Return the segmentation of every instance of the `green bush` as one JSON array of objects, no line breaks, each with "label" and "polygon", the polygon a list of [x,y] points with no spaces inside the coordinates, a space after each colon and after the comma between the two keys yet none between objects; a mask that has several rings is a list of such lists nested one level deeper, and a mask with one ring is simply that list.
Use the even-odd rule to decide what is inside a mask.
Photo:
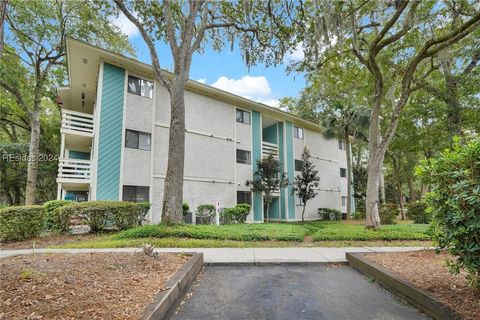
[{"label": "green bush", "polygon": [[336,209],[326,208],[321,208],[319,209],[318,210],[319,218],[320,220],[331,221],[340,221],[342,218],[342,212]]},{"label": "green bush", "polygon": [[362,220],[366,219],[366,213],[363,211],[357,211],[353,213],[352,218],[355,220]]},{"label": "green bush", "polygon": [[237,204],[235,207],[231,208],[226,208],[221,214],[221,219],[223,223],[223,224],[236,223],[245,223],[246,219],[250,212],[251,208],[251,206],[247,204]]},{"label": "green bush", "polygon": [[184,202],[186,203],[183,203],[182,207],[183,211],[183,216],[186,216],[189,212],[189,207],[188,203]]},{"label": "green bush", "polygon": [[396,219],[398,215],[397,207],[396,204],[382,204],[379,208],[379,212],[380,220],[381,224],[385,225],[389,225],[396,224]]},{"label": "green bush", "polygon": [[450,271],[458,274],[462,268],[468,273],[467,281],[474,287],[480,290],[480,138],[463,145],[456,143],[451,150],[446,150],[438,158],[423,162],[418,171],[424,182],[430,184],[432,188],[426,199],[428,207],[427,212],[432,215],[432,235],[440,248],[447,250],[458,259],[449,262]]},{"label": "green bush", "polygon": [[141,225],[145,218],[150,206],[148,203],[139,203],[115,201],[95,201],[91,202],[77,202],[67,206],[61,207],[55,210],[57,215],[62,217],[63,221],[70,221],[70,218],[77,217],[85,222],[90,227],[90,231],[94,233],[104,230],[113,229],[123,230]]},{"label": "green bush", "polygon": [[43,206],[16,206],[12,207],[8,207],[0,210],[0,241],[17,241],[26,240],[40,235],[44,227],[45,209]]},{"label": "green bush", "polygon": [[197,207],[197,216],[208,217],[214,217],[216,212],[215,207],[214,205],[210,204],[202,204],[198,206]]},{"label": "green bush", "polygon": [[56,209],[64,206],[72,204],[74,202],[67,200],[53,200],[44,203],[44,207],[46,211],[45,223],[45,227],[50,231],[60,233],[65,233],[69,231],[69,219],[65,219],[65,217],[59,215],[59,211],[56,211]]},{"label": "green bush", "polygon": [[422,224],[426,224],[430,223],[431,219],[431,215],[427,212],[427,205],[425,201],[418,201],[411,203],[407,204],[407,214],[408,218],[413,220],[415,223]]}]

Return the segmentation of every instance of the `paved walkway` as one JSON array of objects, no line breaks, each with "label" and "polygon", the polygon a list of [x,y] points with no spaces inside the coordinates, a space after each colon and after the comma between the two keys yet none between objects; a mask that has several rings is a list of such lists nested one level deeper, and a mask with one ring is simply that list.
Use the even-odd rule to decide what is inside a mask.
[{"label": "paved walkway", "polygon": [[[345,255],[346,252],[390,252],[413,251],[425,249],[429,247],[349,247],[335,248],[327,247],[293,248],[159,248],[155,251],[162,252],[204,252],[204,261],[208,264],[240,264],[283,263],[342,263],[347,262]],[[138,252],[142,250],[138,248],[121,248],[113,249],[108,248],[104,249],[36,249],[34,253],[76,253],[99,252]],[[24,249],[20,250],[0,250],[0,258],[29,254],[33,253],[33,249]]]},{"label": "paved walkway", "polygon": [[294,265],[246,266],[229,267],[225,266],[208,266],[204,268],[204,276],[192,290],[192,294],[173,318],[177,320],[221,320],[225,319],[236,320],[248,319],[305,320],[425,320],[430,319],[414,308],[404,304],[396,297],[351,268],[345,267],[335,267],[318,265]]}]

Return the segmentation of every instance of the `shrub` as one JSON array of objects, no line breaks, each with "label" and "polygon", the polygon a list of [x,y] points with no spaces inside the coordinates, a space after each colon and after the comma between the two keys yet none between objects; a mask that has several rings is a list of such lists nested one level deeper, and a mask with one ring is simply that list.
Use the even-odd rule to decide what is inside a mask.
[{"label": "shrub", "polygon": [[60,216],[64,222],[74,217],[77,217],[83,220],[90,228],[90,232],[96,232],[112,228],[122,230],[138,226],[143,222],[150,207],[149,203],[139,203],[115,201],[95,201],[91,202],[79,202],[56,209],[56,214]]},{"label": "shrub", "polygon": [[74,202],[67,200],[53,200],[44,203],[44,207],[46,211],[45,226],[47,230],[60,233],[64,233],[69,231],[69,219],[65,219],[65,217],[60,216],[58,211],[56,209],[64,206],[72,204]]},{"label": "shrub", "polygon": [[397,208],[396,204],[384,204],[379,207],[379,211],[380,219],[381,224],[387,225],[396,224],[396,219],[398,215]]},{"label": "shrub", "polygon": [[470,285],[480,290],[480,246],[479,242],[480,236],[480,138],[463,145],[455,143],[452,150],[446,150],[438,158],[423,162],[418,171],[423,180],[431,185],[432,189],[426,198],[428,208],[427,212],[432,215],[432,235],[440,248],[448,250],[450,254],[458,258],[449,262],[450,272],[457,273],[462,269],[468,272],[467,279]]},{"label": "shrub", "polygon": [[366,213],[363,211],[357,211],[353,213],[352,218],[355,220],[362,220],[366,219]]},{"label": "shrub", "polygon": [[189,212],[189,207],[188,203],[184,202],[186,203],[183,203],[182,207],[183,211],[183,216],[186,216]]},{"label": "shrub", "polygon": [[320,220],[322,220],[329,221],[327,220],[334,221],[340,221],[342,217],[342,214],[340,210],[329,208],[319,208],[318,211],[319,216]]},{"label": "shrub", "polygon": [[211,204],[202,204],[198,206],[197,207],[197,215],[200,216],[208,216],[212,217],[215,216],[215,211],[216,213],[215,206]]},{"label": "shrub", "polygon": [[0,210],[0,241],[17,241],[26,240],[40,235],[44,227],[45,209],[43,206],[16,206],[12,207],[8,207]]},{"label": "shrub", "polygon": [[250,212],[251,208],[251,206],[247,204],[237,204],[235,207],[231,208],[226,208],[221,214],[221,219],[223,223],[223,224],[236,223],[245,223],[246,219]]},{"label": "shrub", "polygon": [[426,224],[430,223],[431,219],[431,215],[427,212],[427,205],[425,201],[418,201],[411,203],[407,204],[407,216],[411,219],[416,223],[422,224]]}]

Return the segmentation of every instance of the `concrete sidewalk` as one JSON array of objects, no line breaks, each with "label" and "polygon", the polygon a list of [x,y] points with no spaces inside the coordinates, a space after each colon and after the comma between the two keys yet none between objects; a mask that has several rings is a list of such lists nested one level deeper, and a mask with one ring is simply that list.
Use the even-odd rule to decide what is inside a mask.
[{"label": "concrete sidewalk", "polygon": [[[204,253],[204,260],[206,264],[251,264],[274,263],[347,263],[345,252],[393,252],[414,251],[432,248],[426,247],[351,247],[333,248],[329,247],[295,248],[290,247],[288,248],[157,248],[156,251],[161,252],[200,252]],[[106,248],[104,249],[36,249],[35,253],[77,253],[100,252],[141,252],[141,248]],[[29,254],[33,253],[33,249],[24,249],[20,250],[0,250],[0,258]]]}]

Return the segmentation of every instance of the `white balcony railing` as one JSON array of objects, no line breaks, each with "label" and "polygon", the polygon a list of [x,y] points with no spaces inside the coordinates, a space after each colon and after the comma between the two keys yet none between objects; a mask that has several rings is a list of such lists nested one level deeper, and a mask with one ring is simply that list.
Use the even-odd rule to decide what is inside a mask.
[{"label": "white balcony railing", "polygon": [[64,109],[62,112],[62,117],[61,128],[72,133],[77,133],[83,135],[93,135],[94,119],[92,114],[83,113]]},{"label": "white balcony railing", "polygon": [[271,154],[272,154],[277,157],[278,157],[278,145],[276,144],[271,143],[263,141],[262,142],[262,157],[265,157]]},{"label": "white balcony railing", "polygon": [[57,180],[64,181],[83,183],[90,183],[91,173],[91,160],[85,160],[75,159],[59,158],[59,166]]}]

